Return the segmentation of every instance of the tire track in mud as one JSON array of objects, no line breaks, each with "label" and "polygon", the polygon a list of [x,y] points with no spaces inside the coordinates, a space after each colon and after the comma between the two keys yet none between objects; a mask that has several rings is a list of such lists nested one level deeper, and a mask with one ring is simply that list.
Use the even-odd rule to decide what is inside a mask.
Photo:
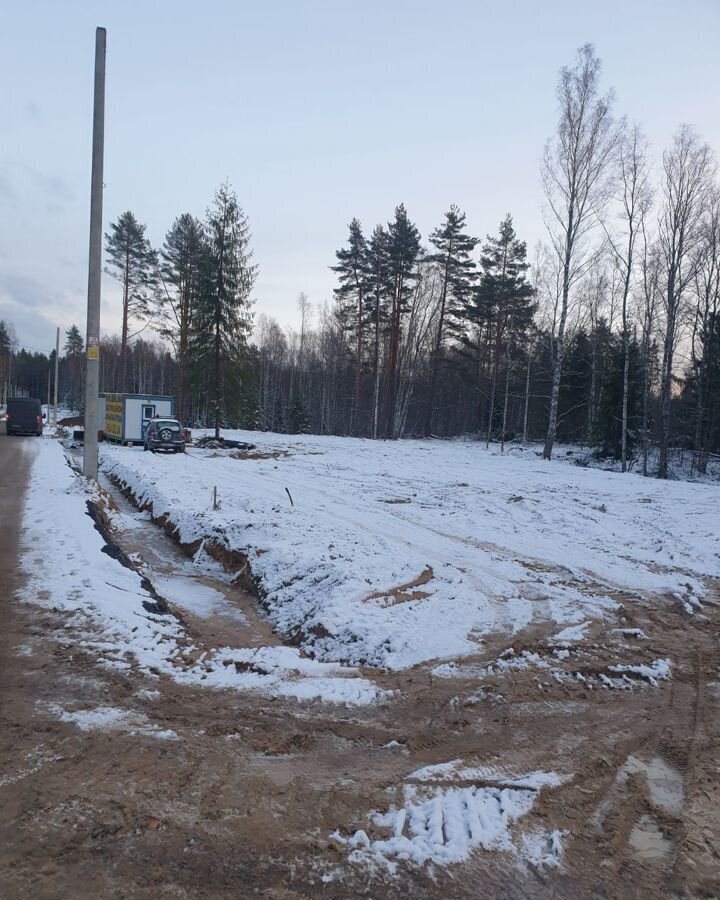
[{"label": "tire track in mud", "polygon": [[688,875],[682,864],[682,850],[688,836],[685,818],[685,809],[693,784],[698,747],[698,734],[703,723],[705,681],[713,677],[718,661],[718,653],[711,630],[701,619],[691,620],[682,632],[667,619],[673,607],[665,607],[664,611],[646,611],[653,628],[663,628],[676,639],[692,646],[683,661],[675,655],[671,680],[660,687],[664,695],[662,706],[653,716],[645,734],[619,749],[611,769],[612,777],[592,797],[592,830],[579,837],[581,842],[600,841],[604,857],[596,871],[601,873],[595,887],[611,897],[666,896],[669,889],[681,890]]}]

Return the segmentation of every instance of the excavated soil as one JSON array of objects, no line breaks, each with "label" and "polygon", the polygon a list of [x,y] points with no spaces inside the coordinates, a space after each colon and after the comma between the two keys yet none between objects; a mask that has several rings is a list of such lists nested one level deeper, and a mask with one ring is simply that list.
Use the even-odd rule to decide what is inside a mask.
[{"label": "excavated soil", "polygon": [[[558,629],[540,621],[514,637],[493,635],[441,678],[429,664],[399,673],[366,670],[363,674],[394,695],[378,705],[352,708],[180,685],[168,678],[103,668],[78,643],[68,616],[37,606],[14,575],[17,546],[2,541],[2,732],[0,739],[0,895],[4,898],[234,898],[505,898],[693,898],[720,896],[720,783],[717,754],[720,731],[720,593],[714,584],[703,613],[689,617],[671,597],[645,603],[624,597],[614,620],[588,627],[581,640],[559,645],[550,639]],[[540,770],[573,776],[557,788],[543,788],[531,812],[513,827],[517,846],[532,829],[563,832],[564,857],[560,868],[538,868],[509,853],[476,850],[467,862],[445,867],[398,865],[396,873],[347,862],[348,849],[329,837],[363,828],[373,837],[367,814],[387,808],[410,772],[420,767],[455,759],[519,774]],[[206,584],[224,595],[226,610],[210,617],[177,610],[198,647],[280,644],[253,595],[205,573]],[[160,527],[138,519],[131,528],[117,527],[112,537],[133,560],[141,557],[147,578],[172,576],[188,559]],[[111,707],[126,712],[125,725],[85,731],[58,718],[54,704],[73,710]],[[610,667],[668,658],[673,675],[654,685],[634,672],[624,679]],[[7,504],[0,514],[2,534],[18,534],[20,504]],[[27,464],[13,458],[15,484],[27,478]]]}]

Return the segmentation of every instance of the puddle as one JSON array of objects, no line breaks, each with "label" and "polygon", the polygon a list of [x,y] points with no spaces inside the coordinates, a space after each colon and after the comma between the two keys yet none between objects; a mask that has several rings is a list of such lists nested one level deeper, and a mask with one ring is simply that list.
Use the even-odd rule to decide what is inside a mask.
[{"label": "puddle", "polygon": [[189,612],[199,616],[205,616],[209,614],[218,614],[227,616],[247,625],[248,620],[244,613],[230,604],[224,594],[196,575],[179,574],[175,575],[160,575],[153,573],[152,582],[157,591],[169,602]]},{"label": "puddle", "polygon": [[634,827],[629,838],[629,844],[635,852],[635,856],[640,860],[649,861],[660,859],[668,855],[672,850],[672,844],[652,819],[645,814]]},{"label": "puddle", "polygon": [[660,757],[653,757],[648,763],[632,755],[629,756],[619,774],[619,780],[623,783],[630,774],[644,774],[651,802],[660,810],[671,815],[679,815],[682,810],[684,799],[684,783],[682,774]]}]

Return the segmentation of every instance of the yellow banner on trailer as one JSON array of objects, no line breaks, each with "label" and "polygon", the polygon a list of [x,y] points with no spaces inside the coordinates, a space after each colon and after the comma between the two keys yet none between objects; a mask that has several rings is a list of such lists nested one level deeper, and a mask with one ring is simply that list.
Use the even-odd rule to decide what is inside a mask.
[{"label": "yellow banner on trailer", "polygon": [[123,440],[123,417],[124,399],[122,394],[105,394],[105,426],[104,431],[106,435],[119,441]]}]

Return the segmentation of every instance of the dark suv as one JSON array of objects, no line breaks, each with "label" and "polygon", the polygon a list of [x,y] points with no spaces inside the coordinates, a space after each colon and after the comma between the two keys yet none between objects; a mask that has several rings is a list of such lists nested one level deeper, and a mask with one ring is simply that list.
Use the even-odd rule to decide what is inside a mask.
[{"label": "dark suv", "polygon": [[173,418],[164,417],[151,420],[145,432],[143,449],[152,451],[161,450],[173,452],[185,452],[185,438],[183,430],[178,420]]},{"label": "dark suv", "polygon": [[43,423],[41,405],[39,400],[31,398],[9,398],[7,402],[6,419],[6,431],[7,435],[24,433],[42,436],[43,430]]}]

